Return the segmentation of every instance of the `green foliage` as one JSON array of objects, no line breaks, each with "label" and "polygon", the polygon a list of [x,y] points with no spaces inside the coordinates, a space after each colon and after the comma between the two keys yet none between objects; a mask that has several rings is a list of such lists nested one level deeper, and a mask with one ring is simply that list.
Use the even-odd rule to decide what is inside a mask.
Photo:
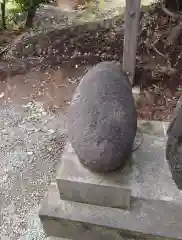
[{"label": "green foliage", "polygon": [[31,9],[37,9],[41,3],[42,4],[50,3],[50,0],[14,0],[16,4],[20,7],[22,11],[26,12],[30,10]]},{"label": "green foliage", "polygon": [[1,24],[3,29],[6,29],[6,15],[5,17],[6,13],[6,0],[1,0],[0,4],[1,12]]},{"label": "green foliage", "polygon": [[27,13],[27,17],[25,25],[25,27],[31,28],[32,26],[33,19],[35,15],[37,8],[41,5],[39,4],[43,4],[50,3],[50,0],[14,0],[17,5],[19,6],[22,11],[22,12],[26,12]]},{"label": "green foliage", "polygon": [[25,23],[27,15],[26,12],[22,12],[18,7],[16,8],[8,9],[7,12],[7,25],[8,29],[13,29],[17,30],[23,27]]},{"label": "green foliage", "polygon": [[5,29],[6,27],[11,28],[16,28],[22,27],[22,24],[26,25],[24,26],[27,27],[32,27],[32,22],[35,15],[35,13],[38,7],[42,4],[46,4],[51,2],[51,0],[0,0],[0,29]]}]

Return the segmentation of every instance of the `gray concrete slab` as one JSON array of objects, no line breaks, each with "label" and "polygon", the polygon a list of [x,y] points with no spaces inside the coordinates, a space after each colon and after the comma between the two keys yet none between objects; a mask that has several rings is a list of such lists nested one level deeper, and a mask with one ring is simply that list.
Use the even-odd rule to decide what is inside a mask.
[{"label": "gray concrete slab", "polygon": [[165,158],[165,153],[166,139],[146,134],[144,134],[144,140],[142,145],[137,151],[133,152],[131,160],[123,170],[116,172],[114,172],[104,176],[102,184],[113,184],[117,186],[128,186],[132,191],[132,196],[137,197],[150,199],[154,199],[174,201],[182,201],[182,193],[176,186],[172,179],[171,173],[168,166],[167,162]]},{"label": "gray concrete slab", "polygon": [[56,179],[59,187],[60,197],[65,200],[70,200],[78,202],[88,203],[93,204],[105,206],[116,207],[127,209],[130,207],[130,203],[131,189],[124,186],[120,187],[113,184],[103,184],[103,175],[91,172],[80,163],[77,156],[72,148],[69,143],[68,144],[63,153],[61,162],[62,162],[60,167],[58,170]]},{"label": "gray concrete slab", "polygon": [[58,180],[58,183],[60,195],[61,199],[85,203],[98,205],[102,206],[120,208],[125,209],[129,209],[130,207],[131,193],[131,189],[127,188],[114,186],[104,185],[88,183],[88,184],[80,182],[75,181],[71,181],[62,179],[63,180]]},{"label": "gray concrete slab", "polygon": [[166,137],[166,133],[169,125],[169,122],[156,121],[140,120],[138,122],[138,128],[144,133],[161,137]]},{"label": "gray concrete slab", "polygon": [[46,234],[58,237],[65,237],[76,240],[92,240],[90,239],[99,240],[120,240],[124,237],[128,237],[138,239],[165,239],[169,240],[174,239],[182,239],[182,205],[170,202],[158,200],[148,200],[133,198],[132,201],[132,207],[131,211],[85,204],[60,200],[58,189],[56,184],[52,184],[46,197],[43,202],[39,215],[43,224]]},{"label": "gray concrete slab", "polygon": [[[167,123],[146,122],[144,121],[139,124],[143,135],[144,141],[140,148],[133,152],[132,158],[128,162],[128,163],[124,169],[111,173],[99,174],[91,172],[80,163],[74,151],[69,143],[66,147],[62,155],[62,163],[57,173],[57,181],[60,193],[62,199],[66,200],[112,207],[129,208],[130,196],[152,199],[157,199],[175,201],[182,201],[182,192],[178,190],[172,179],[171,174],[165,159],[165,147],[166,143],[165,132],[164,130],[167,129]],[[151,129],[151,134],[143,133],[148,130]],[[152,134],[158,133],[157,137]]]}]

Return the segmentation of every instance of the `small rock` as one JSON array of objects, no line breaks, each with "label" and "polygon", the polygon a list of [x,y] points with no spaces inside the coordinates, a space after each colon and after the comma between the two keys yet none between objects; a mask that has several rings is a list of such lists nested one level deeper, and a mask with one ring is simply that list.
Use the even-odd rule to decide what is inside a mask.
[{"label": "small rock", "polygon": [[33,154],[33,152],[27,152],[28,157],[29,156],[32,156]]}]

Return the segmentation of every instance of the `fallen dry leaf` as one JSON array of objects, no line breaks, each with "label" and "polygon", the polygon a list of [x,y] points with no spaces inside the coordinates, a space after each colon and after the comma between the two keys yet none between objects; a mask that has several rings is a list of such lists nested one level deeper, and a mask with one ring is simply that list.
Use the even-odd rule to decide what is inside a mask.
[{"label": "fallen dry leaf", "polygon": [[0,98],[1,100],[4,96],[4,92],[1,92],[0,94]]}]

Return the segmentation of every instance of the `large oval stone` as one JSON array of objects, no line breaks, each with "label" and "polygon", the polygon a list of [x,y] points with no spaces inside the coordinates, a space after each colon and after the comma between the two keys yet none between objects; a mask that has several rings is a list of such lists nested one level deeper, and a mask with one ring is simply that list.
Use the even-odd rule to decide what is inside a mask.
[{"label": "large oval stone", "polygon": [[167,144],[166,149],[166,158],[172,175],[172,179],[173,179],[178,189],[182,190],[182,97],[181,97],[177,105],[175,110],[170,124],[167,132],[168,136]]},{"label": "large oval stone", "polygon": [[132,94],[132,88],[127,76],[121,71],[119,66],[111,62],[102,62],[87,72],[78,86],[75,94],[68,111],[68,136],[73,148],[78,156],[81,162],[90,169],[96,171],[112,171],[124,165],[128,157],[131,153],[134,140],[137,128],[137,115],[133,97]]}]

